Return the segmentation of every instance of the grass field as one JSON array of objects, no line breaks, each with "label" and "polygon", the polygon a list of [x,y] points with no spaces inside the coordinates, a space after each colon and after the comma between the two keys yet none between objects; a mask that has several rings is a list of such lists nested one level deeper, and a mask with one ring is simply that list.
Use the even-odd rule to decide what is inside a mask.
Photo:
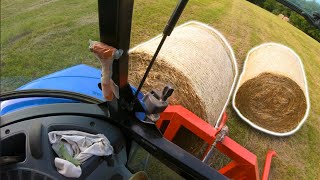
[{"label": "grass field", "polygon": [[[246,54],[251,48],[264,42],[277,42],[288,46],[295,50],[303,60],[307,76],[312,107],[309,118],[301,130],[292,136],[283,138],[272,137],[255,131],[237,117],[231,108],[228,109],[229,119],[228,124],[230,131],[230,136],[235,140],[258,156],[261,171],[267,150],[272,149],[277,150],[278,156],[272,163],[271,179],[320,179],[320,50],[320,44],[316,41],[291,25],[281,20],[274,15],[244,0],[190,0],[188,5],[179,23],[189,20],[198,20],[209,24],[221,31],[226,37],[234,49],[241,70]],[[98,40],[97,2],[94,0],[90,1],[70,0],[66,1],[58,0],[1,0],[1,90],[4,91],[16,88],[31,80],[80,63],[84,63],[95,66],[99,65],[95,59],[87,49],[89,39]],[[177,1],[169,0],[136,0],[135,3],[132,32],[131,47],[160,33]]]}]

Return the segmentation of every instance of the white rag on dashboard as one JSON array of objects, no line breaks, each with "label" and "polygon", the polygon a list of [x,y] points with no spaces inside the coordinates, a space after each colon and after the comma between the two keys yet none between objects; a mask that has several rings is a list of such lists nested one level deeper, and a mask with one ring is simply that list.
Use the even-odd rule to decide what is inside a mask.
[{"label": "white rag on dashboard", "polygon": [[53,150],[56,152],[59,157],[55,158],[55,165],[59,173],[65,176],[65,177],[76,178],[80,177],[82,172],[80,166],[80,164],[87,160],[89,158],[94,155],[97,156],[107,156],[113,154],[113,148],[108,140],[103,134],[99,134],[95,135],[79,131],[70,130],[65,131],[52,131],[48,133],[49,140],[52,145]]}]

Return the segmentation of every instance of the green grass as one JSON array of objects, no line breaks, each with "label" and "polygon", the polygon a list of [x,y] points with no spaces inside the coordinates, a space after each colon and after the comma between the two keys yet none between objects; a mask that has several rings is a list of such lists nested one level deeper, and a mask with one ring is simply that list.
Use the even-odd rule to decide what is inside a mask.
[{"label": "green grass", "polygon": [[[292,136],[284,138],[271,137],[252,129],[238,118],[231,108],[228,109],[229,117],[228,125],[230,130],[230,136],[235,140],[258,156],[260,171],[262,170],[266,152],[270,149],[276,150],[279,156],[272,161],[271,179],[320,179],[320,102],[320,53],[320,44],[316,41],[291,25],[281,20],[274,15],[244,0],[190,0],[188,5],[179,23],[189,20],[198,20],[211,25],[221,31],[226,37],[234,49],[241,70],[247,52],[253,47],[262,43],[274,41],[288,46],[295,50],[303,60],[307,76],[312,107],[309,118],[300,131]],[[1,0],[1,91],[8,90],[16,88],[31,80],[80,63],[84,63],[95,66],[100,65],[87,49],[88,45],[88,39],[98,40],[97,5],[96,0],[90,1],[70,0],[66,1],[58,0]],[[174,8],[176,1],[169,0],[153,1],[136,0],[134,12],[131,43],[131,47],[160,33]]]}]

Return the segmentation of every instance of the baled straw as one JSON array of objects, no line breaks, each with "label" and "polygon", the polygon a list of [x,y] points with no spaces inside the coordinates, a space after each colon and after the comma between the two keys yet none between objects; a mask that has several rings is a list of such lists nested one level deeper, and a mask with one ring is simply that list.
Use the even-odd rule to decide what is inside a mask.
[{"label": "baled straw", "polygon": [[[197,103],[192,104],[188,107],[189,111],[191,106],[192,109],[203,108],[207,117],[203,117],[213,126],[217,125],[220,118],[227,105],[236,81],[237,73],[237,67],[234,54],[230,46],[222,35],[215,29],[199,22],[192,21],[184,24],[174,29],[171,35],[167,39],[162,48],[159,54],[156,62],[162,64],[164,68],[163,69],[159,66],[156,70],[160,72],[159,77],[164,77],[168,75],[172,76],[172,73],[167,71],[177,72],[182,78],[175,79],[175,83],[181,81],[188,81],[185,86],[175,87],[182,91],[195,93],[194,94],[188,93],[191,96],[186,96],[184,100],[189,101],[193,96],[198,98],[202,107],[199,107]],[[161,35],[160,35],[130,50],[131,55],[140,56],[147,56],[151,58],[161,39]],[[132,59],[131,63],[135,64],[142,63]],[[140,70],[145,70],[145,67]],[[130,77],[134,79],[136,77]]]},{"label": "baled straw", "polygon": [[[233,107],[241,118],[254,128],[269,134],[279,136],[287,136],[293,134],[300,128],[307,118],[310,106],[308,90],[306,78],[302,63],[299,57],[294,51],[287,47],[276,43],[266,43],[252,49],[248,54],[244,66],[243,71],[241,75],[233,97]],[[260,113],[259,117],[266,116],[271,116],[268,118],[261,118],[268,121],[264,128],[262,120],[250,119]],[[281,113],[280,104],[286,103],[288,107],[283,107],[281,115],[276,113]],[[247,102],[246,108],[242,107],[242,112],[240,106],[244,106],[244,104],[239,101]],[[251,114],[249,116],[248,112],[243,112],[250,107]],[[253,97],[237,97],[239,92],[240,96],[255,96]],[[274,120],[274,124],[270,124],[272,119]],[[260,98],[259,101],[253,101],[254,97],[256,100]],[[257,112],[253,112],[254,108],[256,108]],[[256,104],[248,103],[251,102],[255,102]],[[246,91],[243,87],[246,87]],[[285,122],[291,120],[291,122]]]}]

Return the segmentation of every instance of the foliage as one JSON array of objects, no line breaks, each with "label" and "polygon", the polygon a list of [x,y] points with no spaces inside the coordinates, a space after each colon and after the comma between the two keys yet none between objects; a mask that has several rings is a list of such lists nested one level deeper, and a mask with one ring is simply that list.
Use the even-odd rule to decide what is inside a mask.
[{"label": "foliage", "polygon": [[[294,11],[277,2],[276,0],[248,0],[251,2],[271,12],[276,15],[281,14],[282,14],[290,18],[290,23],[304,32],[315,39],[320,42],[320,29],[318,29],[311,24],[303,17]],[[312,12],[314,12],[320,9],[320,5],[314,0],[310,1],[302,0],[291,0],[289,1],[293,3],[304,9],[306,13],[312,14]]]}]

